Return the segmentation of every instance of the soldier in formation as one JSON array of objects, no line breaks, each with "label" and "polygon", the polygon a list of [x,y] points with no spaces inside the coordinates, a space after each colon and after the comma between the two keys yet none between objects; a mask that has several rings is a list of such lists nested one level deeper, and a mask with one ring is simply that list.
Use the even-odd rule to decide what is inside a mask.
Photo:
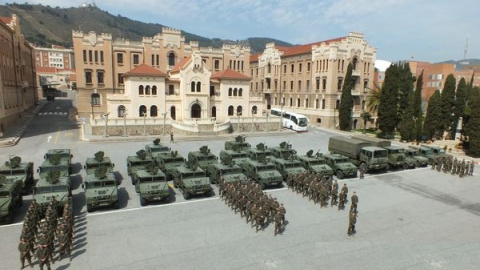
[{"label": "soldier in formation", "polygon": [[352,212],[350,212],[349,217],[349,224],[347,232],[348,236],[352,236],[351,235],[356,233],[355,229],[356,221],[356,213]]},{"label": "soldier in formation", "polygon": [[247,225],[249,222],[252,227],[255,227],[256,231],[262,230],[271,222],[275,222],[275,235],[280,234],[286,224],[285,217],[286,211],[283,205],[270,195],[268,195],[262,191],[260,185],[252,181],[240,181],[228,183],[222,180],[219,186],[219,194],[222,201],[236,213],[240,212],[241,217],[245,217]]},{"label": "soldier in formation", "polygon": [[354,191],[352,196],[351,199],[351,205],[350,212],[354,212],[355,214],[357,213],[358,197],[355,191]]},{"label": "soldier in formation", "polygon": [[450,173],[453,175],[457,175],[462,178],[469,175],[473,175],[474,165],[474,161],[465,161],[465,159],[460,160],[455,157],[451,156],[447,157],[441,157],[437,156],[432,159],[432,170],[435,169],[440,172],[441,170],[445,173]]},{"label": "soldier in formation", "polygon": [[298,193],[312,201],[316,204],[319,203],[321,207],[327,207],[330,196],[332,196],[332,200],[330,202],[331,206],[338,199],[336,199],[338,192],[338,183],[333,183],[333,178],[330,176],[325,176],[314,172],[306,171],[293,177],[288,175],[287,179],[287,183],[292,190]]},{"label": "soldier in formation", "polygon": [[50,270],[50,263],[55,263],[55,257],[56,245],[60,254],[59,261],[65,253],[72,261],[71,248],[73,240],[73,231],[74,225],[72,201],[70,196],[63,208],[61,217],[58,211],[58,202],[52,198],[45,212],[45,218],[41,220],[42,211],[34,199],[27,210],[21,234],[21,240],[18,248],[20,253],[20,257],[23,270],[26,258],[29,263],[32,267],[31,254],[35,254],[38,259],[41,270],[45,266]]}]

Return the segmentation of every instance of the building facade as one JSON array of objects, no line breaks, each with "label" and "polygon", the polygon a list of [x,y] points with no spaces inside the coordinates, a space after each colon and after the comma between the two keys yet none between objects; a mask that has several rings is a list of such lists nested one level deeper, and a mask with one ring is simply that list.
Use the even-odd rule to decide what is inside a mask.
[{"label": "building facade", "polygon": [[2,133],[20,117],[21,113],[36,103],[37,98],[36,93],[36,86],[34,54],[34,49],[24,38],[22,34],[19,19],[15,14],[10,17],[0,17],[0,133]]},{"label": "building facade", "polygon": [[251,95],[264,97],[266,109],[274,107],[306,115],[309,119],[311,124],[318,124],[328,127],[338,126],[338,112],[342,87],[344,82],[348,64],[352,62],[354,86],[352,93],[354,101],[352,128],[360,128],[363,124],[360,118],[360,114],[364,109],[369,90],[373,88],[374,72],[374,63],[376,59],[376,49],[365,40],[362,33],[350,32],[348,36],[309,44],[290,47],[277,46],[273,43],[267,44],[263,53],[252,55],[250,59]]},{"label": "building facade", "polygon": [[75,65],[74,64],[74,54],[73,49],[68,49],[62,46],[52,45],[52,48],[35,47],[35,61],[36,67],[41,67],[63,69],[74,69]]}]

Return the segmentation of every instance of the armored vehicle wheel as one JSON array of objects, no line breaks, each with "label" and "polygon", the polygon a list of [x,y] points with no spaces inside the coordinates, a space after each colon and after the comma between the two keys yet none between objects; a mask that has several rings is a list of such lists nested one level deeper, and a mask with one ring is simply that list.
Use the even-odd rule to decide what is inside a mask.
[{"label": "armored vehicle wheel", "polygon": [[336,173],[337,178],[339,179],[343,179],[345,177],[344,173],[340,170],[339,169]]},{"label": "armored vehicle wheel", "polygon": [[264,188],[266,187],[264,183],[261,183],[260,185],[260,189],[262,190],[266,189]]},{"label": "armored vehicle wheel", "polygon": [[421,165],[419,161],[417,160],[415,164],[416,169],[417,168],[422,166]]},{"label": "armored vehicle wheel", "polygon": [[206,193],[207,198],[208,197],[211,197],[215,195],[214,191],[212,190]]},{"label": "armored vehicle wheel", "polygon": [[185,193],[184,191],[183,196],[185,200],[189,200],[191,196],[189,196],[191,195],[186,192]]},{"label": "armored vehicle wheel", "polygon": [[20,196],[18,204],[20,207],[23,206],[23,196],[20,195]]},{"label": "armored vehicle wheel", "polygon": [[142,206],[146,206],[147,204],[147,202],[144,198],[140,197],[140,205]]},{"label": "armored vehicle wheel", "polygon": [[8,217],[6,221],[7,224],[12,224],[14,221],[14,214],[13,209],[8,215]]},{"label": "armored vehicle wheel", "polygon": [[87,210],[87,212],[93,212],[94,210],[94,208],[87,204],[87,208],[86,206]]},{"label": "armored vehicle wheel", "polygon": [[114,205],[115,210],[116,209],[119,209],[119,201],[117,201]]},{"label": "armored vehicle wheel", "polygon": [[410,167],[409,166],[406,162],[403,164],[403,169],[406,170]]}]

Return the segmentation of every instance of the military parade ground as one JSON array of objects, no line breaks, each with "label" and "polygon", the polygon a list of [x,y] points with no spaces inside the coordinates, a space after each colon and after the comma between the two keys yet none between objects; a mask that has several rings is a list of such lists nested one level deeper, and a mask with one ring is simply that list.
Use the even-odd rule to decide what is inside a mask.
[{"label": "military parade ground", "polygon": [[[344,210],[334,205],[317,203],[302,194],[287,187],[287,183],[265,188],[266,195],[284,205],[286,212],[282,230],[276,236],[274,215],[258,230],[240,216],[245,213],[228,208],[229,199],[219,198],[219,185],[212,184],[213,192],[207,196],[195,196],[185,199],[180,189],[172,181],[168,181],[170,196],[165,202],[152,202],[144,207],[128,174],[126,159],[152,141],[153,137],[110,138],[90,137],[85,132],[86,127],[69,115],[72,105],[70,100],[59,99],[45,104],[39,113],[33,117],[18,144],[12,147],[0,148],[0,159],[2,163],[14,155],[34,163],[35,171],[43,162],[45,153],[50,149],[70,149],[73,156],[71,181],[74,222],[74,233],[70,261],[67,256],[58,261],[58,248],[51,269],[317,269],[477,269],[480,264],[480,236],[479,232],[480,210],[480,178],[478,172],[463,177],[425,167],[366,173],[363,180],[358,177],[338,179],[339,191],[345,183],[349,190]],[[83,185],[86,178],[84,162],[100,150],[114,162],[113,173],[118,181],[118,209],[104,208],[87,211]],[[272,149],[287,141],[299,155],[304,155],[310,150],[327,154],[329,137],[346,135],[344,133],[312,126],[306,134],[289,131],[244,133],[246,140],[253,147],[262,142]],[[21,265],[18,248],[24,220],[33,197],[29,194],[23,196],[23,205],[15,211],[13,223],[0,226],[1,245],[0,252],[1,269],[19,269]],[[175,137],[175,143],[170,143],[170,136],[161,136],[161,142],[184,157],[206,144],[212,153],[218,156],[227,140],[233,140],[236,135],[200,138]],[[352,192],[359,196],[355,230],[351,236],[347,235]],[[33,268],[39,269],[38,259],[32,256]],[[39,175],[36,171],[33,178],[38,179]]]}]

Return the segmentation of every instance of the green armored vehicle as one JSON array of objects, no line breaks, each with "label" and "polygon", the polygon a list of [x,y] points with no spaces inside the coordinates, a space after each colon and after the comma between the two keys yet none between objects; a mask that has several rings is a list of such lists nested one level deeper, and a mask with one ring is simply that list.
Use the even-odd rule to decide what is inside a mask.
[{"label": "green armored vehicle", "polygon": [[241,135],[238,135],[235,139],[234,141],[226,141],[224,146],[225,150],[229,150],[242,151],[251,148],[251,145],[245,141],[245,137]]},{"label": "green armored vehicle", "polygon": [[406,156],[414,159],[415,161],[415,166],[418,167],[427,167],[428,165],[429,159],[421,155],[418,148],[412,148],[412,146],[409,146],[405,151]]},{"label": "green armored vehicle", "polygon": [[91,212],[96,208],[109,206],[115,208],[119,208],[117,181],[113,169],[114,165],[111,161],[109,157],[107,157],[103,151],[95,152],[94,158],[87,158],[84,166],[87,175],[83,185],[82,185],[85,191],[84,193],[86,198],[87,212]]},{"label": "green armored vehicle", "polygon": [[9,176],[13,176],[20,177],[23,181],[23,194],[27,194],[30,188],[34,183],[34,173],[33,168],[34,164],[31,162],[22,162],[21,158],[17,156],[9,157],[9,161],[7,161],[2,165],[0,167],[0,175]]},{"label": "green armored vehicle", "polygon": [[221,150],[220,153],[220,159],[221,163],[225,165],[229,164],[230,160],[234,162],[234,164],[239,165],[250,160],[247,153],[245,151],[241,151],[241,150],[236,149],[234,150]]},{"label": "green armored vehicle", "polygon": [[263,158],[267,159],[266,158],[273,156],[272,152],[264,143],[260,143],[256,145],[256,148],[250,148],[245,150],[245,151],[250,159],[253,160],[258,160]]},{"label": "green armored vehicle", "polygon": [[149,165],[153,163],[154,161],[152,158],[148,157],[145,150],[140,150],[136,152],[136,156],[128,156],[127,159],[127,172],[130,177],[131,177],[131,181],[132,185],[134,185],[136,180],[135,179],[135,173],[137,170],[144,169]]},{"label": "green armored vehicle", "polygon": [[186,200],[190,199],[194,195],[200,195],[213,196],[214,194],[213,189],[209,183],[209,179],[201,168],[198,167],[196,163],[191,161],[187,161],[184,165],[180,166],[174,168],[172,172],[173,176],[173,183],[175,188],[179,188],[183,194],[183,195]]},{"label": "green armored vehicle", "polygon": [[282,174],[278,171],[273,163],[267,161],[264,156],[258,155],[259,160],[250,160],[240,165],[243,169],[246,176],[260,185],[261,189],[263,189],[268,186],[281,186],[283,178]]},{"label": "green armored vehicle", "polygon": [[328,155],[324,155],[324,157],[327,163],[332,169],[337,177],[337,178],[342,179],[346,177],[353,177],[353,178],[357,177],[357,167],[351,162],[349,158],[338,154],[326,154]]},{"label": "green armored vehicle", "polygon": [[429,159],[430,163],[432,161],[434,157],[448,158],[451,156],[448,154],[444,152],[446,151],[442,148],[437,146],[431,145],[421,145],[419,149],[420,155],[421,155]]},{"label": "green armored vehicle", "polygon": [[322,154],[318,151],[314,156],[313,154],[313,150],[311,150],[306,153],[306,155],[301,155],[294,157],[299,161],[300,161],[304,168],[309,171],[314,172],[322,176],[332,176],[334,172],[332,168],[328,165],[327,164],[325,159]]},{"label": "green armored vehicle", "polygon": [[23,181],[20,179],[25,176],[18,177],[14,176],[8,176],[0,175],[0,222],[9,224],[13,222],[14,218],[14,212],[17,207],[21,207],[23,203],[22,193],[23,189]]},{"label": "green armored vehicle", "polygon": [[145,168],[134,171],[136,181],[135,184],[135,191],[139,193],[141,206],[144,206],[153,201],[165,201],[169,199],[170,193],[169,188],[165,174],[157,167],[153,165],[150,165]]},{"label": "green armored vehicle", "polygon": [[207,145],[200,147],[199,151],[195,151],[189,152],[188,156],[188,160],[198,165],[202,170],[206,170],[206,169],[208,165],[218,163],[218,157],[211,153]]},{"label": "green armored vehicle", "polygon": [[277,169],[281,174],[284,180],[288,180],[287,179],[288,176],[292,176],[294,177],[306,171],[301,162],[294,158],[294,157],[291,153],[285,152],[283,158],[276,158],[272,157],[268,160],[275,165]]},{"label": "green armored vehicle", "polygon": [[40,178],[33,189],[33,197],[39,205],[39,212],[42,217],[53,197],[57,203],[57,211],[60,215],[63,211],[64,204],[68,201],[71,195],[71,188],[70,177],[62,175],[63,172],[56,170],[50,170],[46,172],[40,172],[41,174]]},{"label": "green armored vehicle", "polygon": [[227,157],[222,159],[222,163],[217,163],[208,165],[207,170],[207,174],[210,179],[210,183],[220,184],[222,180],[226,182],[246,181],[247,176],[243,173],[243,169],[239,166],[235,164],[235,162]]},{"label": "green armored vehicle", "polygon": [[44,154],[44,159],[47,160],[51,158],[53,156],[59,156],[62,164],[68,164],[68,173],[71,174],[73,173],[72,162],[73,155],[71,154],[71,150],[69,149],[49,149],[45,155]]},{"label": "green armored vehicle", "polygon": [[388,158],[389,168],[400,168],[406,169],[411,168],[415,168],[415,160],[410,158],[405,157],[405,149],[401,147],[395,146],[388,146],[383,148],[386,149],[388,154]]},{"label": "green armored vehicle", "polygon": [[147,154],[147,156],[153,159],[155,159],[155,157],[161,153],[168,152],[172,151],[171,150],[171,148],[163,145],[160,143],[160,139],[155,139],[153,142],[153,144],[149,144],[145,145],[145,150]]},{"label": "green armored vehicle", "polygon": [[286,155],[294,157],[297,153],[297,151],[293,149],[292,150],[292,145],[287,142],[281,142],[278,147],[271,147],[269,148],[275,158],[282,158],[286,156]]},{"label": "green armored vehicle", "polygon": [[50,155],[45,155],[46,158],[42,163],[37,170],[39,174],[40,178],[41,178],[45,177],[48,173],[52,171],[56,171],[60,173],[60,177],[70,177],[70,165],[69,160],[65,159],[67,158],[62,158],[61,155],[57,154],[54,154]]},{"label": "green armored vehicle", "polygon": [[175,167],[181,166],[185,164],[185,160],[183,156],[178,153],[178,151],[172,151],[170,152],[163,152],[158,154],[155,159],[156,164],[157,164],[166,176],[168,181],[172,179],[172,171],[173,171]]}]

